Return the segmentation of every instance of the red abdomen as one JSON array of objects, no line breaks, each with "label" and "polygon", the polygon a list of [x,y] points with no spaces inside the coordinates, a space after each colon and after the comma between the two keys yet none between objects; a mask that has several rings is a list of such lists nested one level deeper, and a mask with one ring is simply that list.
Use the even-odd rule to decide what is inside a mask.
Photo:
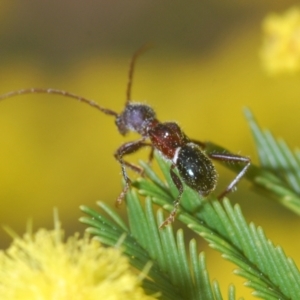
[{"label": "red abdomen", "polygon": [[188,142],[188,139],[177,124],[173,122],[167,122],[163,123],[159,123],[151,128],[148,132],[151,141],[154,147],[160,151],[166,158],[171,159],[174,157],[177,148],[182,146]]}]

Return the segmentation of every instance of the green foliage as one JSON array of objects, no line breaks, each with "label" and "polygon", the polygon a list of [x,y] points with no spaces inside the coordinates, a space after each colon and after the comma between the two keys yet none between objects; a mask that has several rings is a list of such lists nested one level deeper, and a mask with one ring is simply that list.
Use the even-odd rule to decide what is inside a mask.
[{"label": "green foliage", "polygon": [[268,130],[261,130],[254,118],[252,114],[249,110],[245,110],[245,114],[248,120],[255,141],[260,162],[261,168],[257,168],[255,176],[252,180],[257,188],[281,203],[281,204],[300,215],[300,151],[298,150],[292,151],[283,139],[275,139],[271,132]]},{"label": "green foliage", "polygon": [[[195,299],[216,300],[223,299],[217,282],[210,283],[207,269],[206,268],[205,255],[202,251],[199,256],[195,240],[190,240],[188,248],[188,255],[186,252],[186,245],[182,228],[175,235],[171,225],[163,230],[158,229],[159,224],[162,223],[164,218],[161,210],[157,210],[156,219],[153,212],[152,203],[149,197],[146,199],[144,209],[141,205],[136,193],[132,191],[128,193],[127,202],[130,225],[130,229],[123,223],[119,216],[114,213],[108,206],[101,202],[98,203],[102,210],[111,216],[112,220],[108,219],[101,214],[82,205],[81,209],[90,217],[82,217],[81,221],[89,226],[88,231],[95,236],[104,244],[111,246],[120,245],[134,267],[142,271],[147,268],[150,261],[151,267],[147,273],[147,278],[143,280],[143,285],[148,293],[153,294],[158,292],[162,294],[160,299]],[[231,300],[235,299],[234,287],[230,287],[230,296],[227,298]]]},{"label": "green foliage", "polygon": [[[113,210],[103,203],[99,202],[101,213],[84,206],[80,207],[88,216],[82,217],[81,221],[89,226],[88,231],[104,244],[111,246],[121,246],[134,267],[140,270],[148,270],[146,278],[143,282],[144,288],[150,293],[161,293],[161,299],[223,299],[217,281],[211,283],[206,266],[204,253],[198,254],[195,240],[185,241],[182,228],[175,233],[170,225],[160,230],[159,226],[164,220],[162,210],[158,209],[155,215],[153,211],[153,204],[157,205],[170,212],[173,208],[172,204],[178,192],[170,176],[170,164],[156,154],[156,159],[165,177],[164,182],[146,163],[141,163],[145,171],[145,178],[140,178],[132,184],[137,188],[140,195],[146,197],[143,205],[141,199],[133,189],[128,193],[126,201],[128,213],[129,227],[127,227],[118,215]],[[275,247],[271,241],[267,239],[262,228],[256,227],[253,223],[247,224],[239,205],[232,206],[227,198],[221,203],[212,197],[205,199],[201,198],[196,192],[185,186],[180,208],[176,218],[206,240],[210,246],[221,253],[222,257],[234,263],[237,267],[234,273],[246,279],[246,285],[252,289],[254,295],[262,299],[300,299],[300,272],[291,258],[287,258],[280,246]],[[247,117],[256,141],[262,167],[252,166],[246,176],[258,190],[263,191],[274,198],[287,207],[298,213],[299,209],[298,182],[300,182],[300,155],[289,150],[284,142],[275,140],[268,131],[262,132],[248,110]],[[230,286],[227,299],[236,299],[234,286]],[[225,150],[215,145],[210,144],[207,151]],[[229,166],[237,171],[242,167]]]}]

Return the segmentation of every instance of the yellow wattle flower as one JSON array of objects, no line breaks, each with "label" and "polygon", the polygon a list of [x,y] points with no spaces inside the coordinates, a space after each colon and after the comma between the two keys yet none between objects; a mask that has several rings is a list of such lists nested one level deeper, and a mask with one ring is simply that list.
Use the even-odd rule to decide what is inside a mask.
[{"label": "yellow wattle flower", "polygon": [[0,300],[58,300],[62,299],[79,300],[97,300],[101,299],[110,300],[152,300],[157,298],[146,295],[141,286],[141,282],[137,274],[132,271],[127,259],[119,249],[102,247],[97,241],[89,239],[86,235],[83,239],[79,239],[79,235],[75,235],[69,238],[64,242],[64,234],[57,222],[53,231],[41,229],[34,234],[27,232],[23,238],[15,237],[10,247],[5,251],[0,251]]},{"label": "yellow wattle flower", "polygon": [[296,7],[291,8],[281,15],[273,13],[267,16],[263,22],[263,33],[264,35],[263,46],[260,54],[264,68],[269,74],[274,75],[280,73],[293,73],[300,70],[300,8]]}]

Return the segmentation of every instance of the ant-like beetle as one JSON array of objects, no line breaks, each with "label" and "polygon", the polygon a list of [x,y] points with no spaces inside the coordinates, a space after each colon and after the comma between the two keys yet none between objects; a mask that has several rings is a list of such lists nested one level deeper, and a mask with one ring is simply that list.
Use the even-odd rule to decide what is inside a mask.
[{"label": "ant-like beetle", "polygon": [[[195,140],[189,139],[183,132],[177,123],[173,122],[160,122],[156,117],[155,111],[148,105],[131,101],[131,89],[134,69],[137,58],[149,47],[145,46],[136,51],[133,56],[130,63],[126,95],[126,99],[124,111],[119,114],[111,109],[104,108],[93,101],[88,99],[62,90],[38,88],[23,89],[7,93],[0,96],[1,100],[19,95],[40,93],[51,94],[55,94],[76,99],[89,105],[99,110],[105,114],[114,116],[116,118],[115,122],[120,134],[125,135],[131,131],[136,132],[141,135],[141,138],[135,141],[128,142],[120,146],[114,154],[121,166],[122,174],[125,182],[125,186],[115,202],[118,207],[121,204],[130,186],[131,181],[126,172],[126,167],[130,168],[134,171],[141,174],[143,173],[142,168],[124,160],[123,157],[136,151],[144,147],[150,147],[151,149],[149,160],[151,161],[153,157],[153,151],[158,150],[163,157],[171,162],[170,173],[172,179],[179,192],[177,197],[174,202],[174,207],[168,218],[160,225],[160,228],[174,221],[184,189],[182,181],[202,196],[207,196],[215,189],[217,181],[218,175],[211,159],[233,163],[244,163],[245,166],[228,186],[217,198],[220,199],[233,190],[236,185],[246,172],[251,163],[250,158],[228,153],[205,153],[206,144]],[[175,167],[177,169],[180,177],[174,172]]]}]

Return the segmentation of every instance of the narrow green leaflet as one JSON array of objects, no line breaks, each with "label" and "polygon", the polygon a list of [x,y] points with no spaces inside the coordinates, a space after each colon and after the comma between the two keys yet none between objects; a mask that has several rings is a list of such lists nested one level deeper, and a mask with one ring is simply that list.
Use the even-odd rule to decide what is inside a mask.
[{"label": "narrow green leaflet", "polygon": [[[101,202],[98,204],[104,211],[98,212],[82,205],[81,210],[88,215],[79,219],[89,226],[87,230],[104,244],[111,246],[119,245],[127,256],[134,267],[142,271],[151,263],[151,267],[146,278],[143,282],[144,289],[150,294],[161,293],[160,299],[188,300],[220,300],[224,299],[221,294],[219,286],[215,280],[212,285],[209,278],[209,274],[206,268],[205,254],[198,252],[195,240],[191,240],[187,249],[184,237],[183,230],[178,230],[175,236],[171,226],[167,226],[164,230],[159,230],[158,226],[163,222],[164,218],[162,211],[158,210],[156,218],[153,212],[153,206],[150,197],[146,199],[144,208],[141,204],[136,192],[132,191],[127,195],[127,205],[130,230],[123,226],[123,223],[120,218]],[[233,300],[235,299],[234,287],[230,287],[230,291],[228,299]],[[109,220],[103,217],[103,212],[107,213],[114,220]]]},{"label": "narrow green leaflet", "polygon": [[[259,126],[250,110],[245,109],[245,114],[254,138],[261,166],[257,166],[252,163],[244,177],[250,181],[257,192],[262,193],[270,198],[274,199],[290,210],[299,215],[300,215],[300,153],[298,150],[292,151],[283,139],[275,139],[270,130],[262,130]],[[230,153],[229,151],[213,143],[207,143],[206,151],[209,152]],[[226,167],[236,172],[240,172],[243,166],[240,164],[229,164],[225,162],[220,162]]]},{"label": "narrow green leaflet", "polygon": [[[89,226],[87,230],[105,245],[122,248],[133,266],[142,271],[148,269],[147,276],[143,283],[145,289],[151,294],[161,292],[161,299],[189,299],[220,300],[224,298],[216,281],[211,283],[206,265],[204,252],[199,254],[194,240],[190,241],[187,246],[182,228],[174,233],[171,224],[159,230],[159,226],[167,216],[159,209],[154,215],[153,204],[162,208],[169,214],[173,209],[173,201],[179,193],[170,176],[170,164],[161,158],[156,152],[155,156],[164,176],[164,181],[145,163],[141,163],[146,176],[133,182],[131,191],[127,195],[128,227],[110,207],[99,202],[100,212],[81,206],[82,211],[88,215],[80,220]],[[252,289],[252,294],[262,299],[300,300],[300,272],[294,261],[286,256],[282,247],[274,245],[266,236],[262,228],[246,222],[239,205],[232,206],[228,199],[217,201],[213,196],[203,199],[193,190],[185,185],[176,219],[205,239],[212,248],[220,252],[223,258],[233,262],[237,267],[234,273],[245,278],[245,285]],[[257,190],[262,191],[293,211],[300,214],[300,153],[291,151],[284,141],[275,139],[269,131],[262,131],[248,110],[246,114],[258,148],[261,167],[251,165],[245,176]],[[228,151],[211,143],[207,145],[207,151]],[[228,299],[232,300],[236,299],[234,286],[229,286]],[[242,166],[224,163],[238,173]],[[134,188],[138,189],[139,197]]]},{"label": "narrow green leaflet", "polygon": [[269,195],[273,196],[277,200],[285,206],[300,215],[300,167],[299,152],[291,150],[283,139],[276,139],[269,130],[262,130],[256,121],[250,110],[246,109],[245,114],[252,132],[255,142],[261,166],[264,170],[269,172],[277,178],[274,180],[260,174],[255,178],[255,184],[267,191]]},{"label": "narrow green leaflet", "polygon": [[[286,257],[281,247],[273,245],[271,241],[267,239],[262,229],[251,223],[247,224],[238,204],[233,207],[226,198],[223,202],[223,206],[220,202],[213,199],[205,200],[200,198],[196,192],[185,186],[185,191],[182,198],[180,211],[177,216],[177,219],[189,226],[194,231],[203,237],[208,242],[211,247],[221,252],[223,257],[237,265],[236,274],[242,276],[247,280],[246,284],[254,290],[256,295],[264,299],[300,299],[300,274],[292,259]],[[146,179],[140,179],[135,184],[140,190],[141,194],[146,195],[151,194],[153,202],[161,206],[169,212],[172,210],[172,202],[174,198],[170,197],[169,199],[156,197],[159,193],[152,194],[147,189],[152,185],[145,183]],[[164,173],[169,171],[169,165],[159,155],[155,155],[157,160]],[[166,179],[167,183],[171,188],[171,194],[176,194],[176,189],[173,185],[171,178],[167,175]]]}]

